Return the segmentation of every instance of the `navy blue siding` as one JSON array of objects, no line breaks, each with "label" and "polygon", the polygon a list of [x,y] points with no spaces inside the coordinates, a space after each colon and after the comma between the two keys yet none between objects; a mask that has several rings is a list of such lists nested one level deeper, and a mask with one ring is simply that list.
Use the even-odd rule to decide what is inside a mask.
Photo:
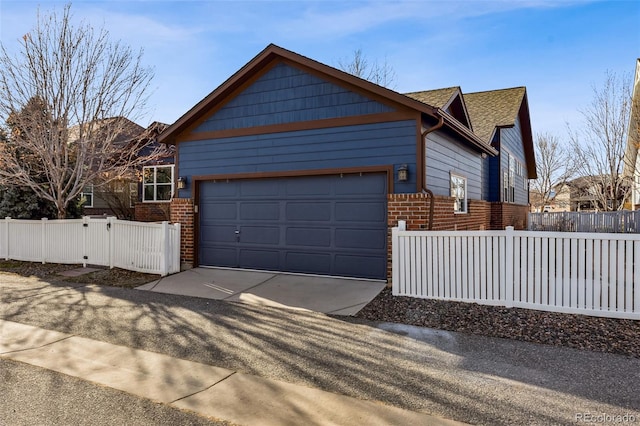
[{"label": "navy blue siding", "polygon": [[316,77],[296,68],[283,64],[278,64],[228,103],[198,127],[195,132],[233,129],[344,117],[377,113],[391,112],[395,109]]},{"label": "navy blue siding", "polygon": [[490,156],[484,160],[483,165],[484,176],[486,176],[483,194],[483,200],[496,202],[501,200],[500,165],[500,157],[498,156],[494,157]]},{"label": "navy blue siding", "polygon": [[438,131],[428,135],[426,147],[426,186],[436,195],[450,196],[450,172],[467,178],[467,199],[482,199],[482,161],[481,154],[457,142],[450,136],[444,132]]},{"label": "navy blue siding", "polygon": [[[178,166],[180,176],[223,174],[288,171],[298,171],[333,168],[348,168],[370,166],[379,166],[408,164],[409,170],[409,179],[406,183],[395,182],[395,192],[404,193],[415,192],[416,148],[416,130],[414,120],[380,123],[247,136],[184,142],[179,144]],[[179,197],[191,197],[190,188],[180,191]]]},{"label": "navy blue siding", "polygon": [[519,118],[513,128],[505,128],[500,130],[501,150],[501,156],[500,166],[502,170],[509,168],[508,160],[506,155],[502,154],[505,149],[519,161],[523,166],[524,171],[523,176],[515,175],[515,196],[514,203],[523,205],[528,204],[528,191],[524,189],[523,182],[526,178],[527,174],[521,128]]}]

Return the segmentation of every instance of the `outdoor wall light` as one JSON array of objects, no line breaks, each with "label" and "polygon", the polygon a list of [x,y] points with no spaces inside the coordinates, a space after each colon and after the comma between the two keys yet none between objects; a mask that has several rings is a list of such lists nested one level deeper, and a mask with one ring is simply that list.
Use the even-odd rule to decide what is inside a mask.
[{"label": "outdoor wall light", "polygon": [[405,163],[398,168],[397,175],[398,181],[402,182],[406,182],[408,179],[408,167]]},{"label": "outdoor wall light", "polygon": [[177,188],[180,189],[184,189],[186,186],[187,182],[187,178],[182,176],[180,176],[177,181]]}]

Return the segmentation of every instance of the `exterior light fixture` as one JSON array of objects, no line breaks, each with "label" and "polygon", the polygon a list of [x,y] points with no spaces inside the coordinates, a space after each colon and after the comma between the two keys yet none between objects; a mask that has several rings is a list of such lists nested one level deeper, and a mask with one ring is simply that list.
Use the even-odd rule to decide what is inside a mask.
[{"label": "exterior light fixture", "polygon": [[402,182],[406,182],[408,179],[408,167],[405,163],[398,168],[397,175],[398,181]]},{"label": "exterior light fixture", "polygon": [[182,176],[180,176],[177,181],[177,188],[180,189],[184,189],[186,186],[187,182],[187,178]]}]

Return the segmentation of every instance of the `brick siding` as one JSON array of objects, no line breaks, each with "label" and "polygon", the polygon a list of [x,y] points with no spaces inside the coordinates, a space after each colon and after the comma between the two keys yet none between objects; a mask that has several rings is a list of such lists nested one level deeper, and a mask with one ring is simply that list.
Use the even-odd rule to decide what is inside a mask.
[{"label": "brick siding", "polygon": [[171,201],[170,208],[170,219],[172,223],[181,223],[181,252],[180,257],[182,262],[192,267],[195,266],[194,252],[194,205],[192,199],[182,198],[175,198]]},{"label": "brick siding", "polygon": [[134,215],[135,221],[146,222],[153,222],[170,221],[170,203],[145,203],[139,202],[135,204],[135,210]]}]

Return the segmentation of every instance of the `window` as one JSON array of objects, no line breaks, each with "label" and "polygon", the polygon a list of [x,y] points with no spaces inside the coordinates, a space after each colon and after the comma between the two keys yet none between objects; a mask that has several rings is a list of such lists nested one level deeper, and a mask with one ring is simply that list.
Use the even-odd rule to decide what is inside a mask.
[{"label": "window", "polygon": [[82,191],[80,194],[80,201],[83,207],[87,207],[89,208],[93,207],[93,185],[87,185]]},{"label": "window", "polygon": [[467,202],[466,185],[467,181],[464,177],[454,174],[450,174],[451,190],[451,196],[454,197],[454,213],[467,213]]},{"label": "window", "polygon": [[145,166],[143,169],[143,202],[166,202],[170,201],[173,194],[174,170],[174,165],[168,165],[166,166]]}]

